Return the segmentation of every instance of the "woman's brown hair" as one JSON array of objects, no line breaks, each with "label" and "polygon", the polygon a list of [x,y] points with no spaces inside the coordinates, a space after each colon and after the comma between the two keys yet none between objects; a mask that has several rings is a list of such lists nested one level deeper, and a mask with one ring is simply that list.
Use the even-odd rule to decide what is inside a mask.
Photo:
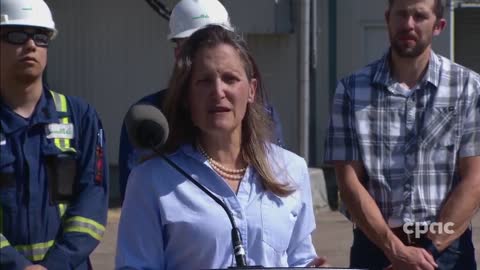
[{"label": "woman's brown hair", "polygon": [[247,47],[245,42],[241,36],[231,31],[226,30],[220,26],[210,25],[194,33],[185,43],[175,64],[163,106],[163,110],[169,123],[170,134],[163,150],[167,153],[175,152],[183,144],[192,144],[195,148],[199,130],[193,123],[187,103],[194,58],[202,48],[212,48],[222,44],[227,44],[236,49],[244,65],[245,72],[249,81],[253,79],[257,79],[257,88],[254,102],[247,105],[247,109],[242,122],[242,141],[241,154],[244,160],[254,167],[260,177],[264,187],[279,196],[287,196],[294,191],[290,184],[288,175],[285,176],[287,181],[279,182],[275,178],[268,160],[268,154],[271,146],[273,125],[265,107],[265,100],[266,96],[257,66]]}]

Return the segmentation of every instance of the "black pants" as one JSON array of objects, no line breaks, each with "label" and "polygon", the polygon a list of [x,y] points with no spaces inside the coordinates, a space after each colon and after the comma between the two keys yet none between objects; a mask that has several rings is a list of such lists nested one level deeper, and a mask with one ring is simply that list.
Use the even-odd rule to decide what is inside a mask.
[{"label": "black pants", "polygon": [[[439,267],[438,270],[476,270],[475,253],[474,247],[472,241],[472,233],[471,229],[467,229],[464,234],[452,243],[440,256],[436,261]],[[359,228],[353,230],[353,244],[351,248],[350,261],[350,267],[355,268],[367,268],[370,270],[381,270],[390,265],[390,263],[382,251],[371,242]]]}]

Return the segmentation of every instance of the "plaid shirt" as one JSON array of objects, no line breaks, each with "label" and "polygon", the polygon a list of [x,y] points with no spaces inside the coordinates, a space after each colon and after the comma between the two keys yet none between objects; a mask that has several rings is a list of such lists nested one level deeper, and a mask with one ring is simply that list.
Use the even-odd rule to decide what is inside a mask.
[{"label": "plaid shirt", "polygon": [[458,162],[460,158],[480,155],[480,75],[436,54],[432,51],[427,71],[423,79],[411,91],[405,90],[391,77],[389,65],[389,53],[385,54],[383,58],[367,66],[358,72],[343,79],[338,83],[333,102],[331,118],[326,143],[325,161],[361,161],[366,169],[366,179],[360,179],[377,204],[383,216],[390,226],[395,227],[407,222],[429,222],[434,221],[447,195],[459,181]]}]

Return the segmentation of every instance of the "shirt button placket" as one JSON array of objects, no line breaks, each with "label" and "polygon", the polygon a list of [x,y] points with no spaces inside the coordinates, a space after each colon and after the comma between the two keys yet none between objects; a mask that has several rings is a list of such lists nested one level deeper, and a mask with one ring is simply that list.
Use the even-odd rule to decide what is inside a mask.
[{"label": "shirt button placket", "polygon": [[236,204],[232,210],[232,214],[235,221],[236,225],[239,230],[241,235],[244,248],[247,246],[247,223],[244,215],[240,205]]},{"label": "shirt button placket", "polygon": [[[412,214],[413,186],[414,184],[413,171],[415,168],[415,152],[417,151],[412,151],[412,148],[410,146],[409,150],[404,152],[405,158],[405,177],[407,177],[404,187],[404,218],[412,218]],[[404,134],[409,134],[410,136],[406,135],[406,138],[414,139],[411,137],[416,137],[415,130],[415,124],[416,104],[414,98],[414,94],[407,98],[406,107],[406,133]]]}]

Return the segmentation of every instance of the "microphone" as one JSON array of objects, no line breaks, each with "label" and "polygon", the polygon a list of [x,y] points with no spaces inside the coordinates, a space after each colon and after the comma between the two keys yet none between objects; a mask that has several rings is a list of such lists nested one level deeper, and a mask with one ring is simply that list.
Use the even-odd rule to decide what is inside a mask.
[{"label": "microphone", "polygon": [[160,110],[152,105],[144,104],[139,104],[131,107],[126,116],[125,123],[130,142],[137,148],[146,149],[157,149],[165,143],[168,137],[169,131],[168,123],[165,117]]},{"label": "microphone", "polygon": [[203,186],[169,158],[159,151],[160,147],[166,142],[169,132],[168,123],[165,117],[159,109],[152,105],[144,104],[139,104],[131,107],[126,116],[125,121],[128,136],[131,143],[137,148],[151,150],[158,154],[173,168],[189,180],[210,197],[223,208],[227,215],[232,226],[232,242],[234,254],[237,266],[242,267],[247,266],[246,258],[241,235],[231,212],[224,202]]}]

